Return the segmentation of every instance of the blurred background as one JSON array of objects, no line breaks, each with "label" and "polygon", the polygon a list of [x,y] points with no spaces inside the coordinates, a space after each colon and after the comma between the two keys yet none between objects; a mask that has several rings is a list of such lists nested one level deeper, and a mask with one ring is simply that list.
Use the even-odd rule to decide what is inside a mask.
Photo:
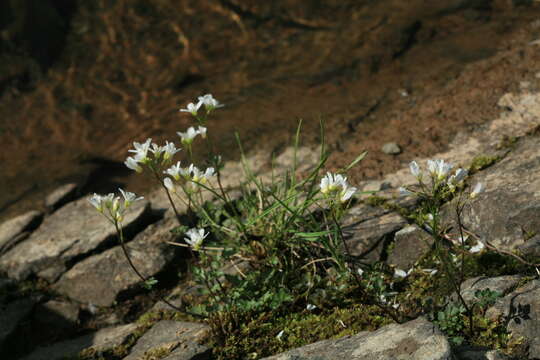
[{"label": "blurred background", "polygon": [[[133,140],[177,141],[176,131],[183,131],[192,124],[189,116],[177,110],[204,93],[210,93],[227,106],[214,114],[209,124],[209,134],[226,160],[239,159],[234,133],[238,131],[247,151],[278,152],[289,144],[299,119],[303,119],[303,142],[307,145],[319,142],[319,119],[325,120],[329,145],[334,152],[329,164],[337,169],[365,149],[371,153],[351,175],[353,182],[378,177],[419,156],[429,156],[443,149],[457,131],[470,129],[498,115],[497,100],[506,92],[519,90],[520,82],[532,80],[540,69],[539,48],[528,43],[540,37],[539,2],[520,0],[194,0],[1,0],[0,9],[0,220],[40,206],[44,195],[68,180],[87,184],[84,191],[104,192],[121,183],[133,192],[148,193],[146,178],[136,177],[122,165]],[[391,156],[380,151],[385,142],[397,142],[403,153]]]}]

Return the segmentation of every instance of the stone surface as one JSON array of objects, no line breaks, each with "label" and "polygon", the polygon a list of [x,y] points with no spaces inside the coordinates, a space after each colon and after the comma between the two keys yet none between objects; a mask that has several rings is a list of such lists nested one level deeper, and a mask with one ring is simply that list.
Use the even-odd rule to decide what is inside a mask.
[{"label": "stone surface", "polygon": [[457,360],[510,360],[510,357],[497,350],[475,349],[473,348],[463,347],[461,348],[454,349],[454,354]]},{"label": "stone surface", "polygon": [[399,359],[422,360],[449,360],[453,359],[449,343],[445,337],[436,326],[423,318],[420,318],[401,325],[394,324],[386,326],[374,332],[362,332],[352,336],[348,336],[335,340],[326,340],[312,344],[277,355],[265,358],[269,360],[330,360],[339,359],[362,360],[392,360]]},{"label": "stone surface", "polygon": [[493,319],[502,318],[507,324],[507,329],[512,335],[516,339],[523,336],[523,347],[528,349],[528,359],[535,359],[540,358],[540,280],[534,280],[515,290],[504,297],[497,300],[495,304],[486,311],[486,317]]},{"label": "stone surface", "polygon": [[[80,302],[89,303],[100,306],[111,306],[120,293],[142,282],[130,266],[120,246],[116,246],[97,255],[92,256],[80,262],[63,275],[53,287],[56,291]],[[149,226],[126,245],[133,263],[143,276],[150,277],[155,275],[165,269],[174,259],[179,248],[165,242],[173,241],[176,237],[169,231],[177,226],[176,219],[169,217]]]},{"label": "stone surface", "polygon": [[371,261],[381,260],[380,259],[384,249],[384,242],[394,235],[393,234],[407,225],[406,220],[399,215],[377,207],[362,204],[352,208],[343,221],[343,231],[346,244],[351,255],[361,257]]},{"label": "stone surface", "polygon": [[0,355],[7,350],[7,345],[6,341],[9,337],[15,331],[22,321],[28,318],[36,303],[31,299],[27,298],[12,302],[8,304],[0,304]]},{"label": "stone surface", "polygon": [[193,359],[202,360],[210,357],[210,349],[206,346],[198,343],[209,328],[207,325],[195,323],[170,321],[161,321],[156,324],[138,340],[128,356],[123,360],[139,360],[146,354],[150,354],[155,351],[164,350],[172,352],[165,358],[171,360],[188,360]]},{"label": "stone surface", "polygon": [[394,238],[394,247],[388,256],[387,263],[401,269],[406,270],[410,269],[419,258],[430,250],[433,243],[433,238],[423,230],[415,225],[411,225],[404,228],[395,233]]},{"label": "stone surface", "polygon": [[483,277],[477,277],[468,279],[462,283],[461,288],[461,294],[464,300],[468,303],[476,300],[475,295],[475,291],[488,289],[499,292],[503,295],[516,285],[523,277],[519,275],[507,275],[503,276],[489,278]]},{"label": "stone surface", "polygon": [[[531,235],[540,234],[540,176],[540,137],[530,137],[522,139],[507,157],[491,167],[478,173],[471,182],[473,184],[479,182],[485,184],[486,190],[475,198],[463,213],[463,223],[470,230],[500,249],[511,250],[521,247],[527,247],[527,242]],[[529,247],[529,251],[535,251]]]},{"label": "stone surface", "polygon": [[30,211],[5,222],[0,225],[0,255],[8,250],[18,242],[16,241],[22,237],[19,236],[26,231],[31,230],[38,226],[42,217],[42,213],[38,211]]},{"label": "stone surface", "polygon": [[[74,258],[80,258],[95,250],[103,248],[116,241],[116,231],[113,225],[91,205],[85,197],[63,207],[44,220],[43,224],[26,240],[4,254],[0,259],[0,269],[6,271],[10,277],[20,280],[25,278],[31,274],[36,273],[50,281],[55,281],[66,269]],[[143,200],[134,203],[125,215],[124,226],[124,234],[128,235],[143,225],[148,208],[148,202]]]},{"label": "stone surface", "polygon": [[384,144],[381,149],[382,152],[389,155],[395,155],[400,154],[402,150],[398,144],[391,142]]},{"label": "stone surface", "polygon": [[[509,135],[519,137],[526,135],[540,125],[540,93],[513,94],[509,93],[499,99],[498,105],[504,110],[498,118],[484,125],[480,126],[473,132],[465,131],[457,134],[449,146],[449,150],[433,155],[431,159],[443,159],[457,166],[468,166],[478,155],[493,155],[502,154],[505,150],[500,150],[499,146],[502,140]],[[415,184],[417,180],[410,172],[407,166],[397,172],[388,175],[382,180],[390,182],[393,187]],[[425,168],[426,159],[410,159],[416,161]]]},{"label": "stone surface", "polygon": [[69,201],[73,200],[75,196],[77,191],[78,185],[74,183],[69,183],[62,186],[56,189],[46,197],[45,202],[45,206],[50,209],[57,209],[65,204]]},{"label": "stone surface", "polygon": [[84,349],[93,348],[95,351],[102,352],[113,348],[124,343],[129,335],[135,331],[138,325],[133,324],[128,324],[109,328],[105,328],[98,331],[78,338],[57,343],[47,347],[42,347],[37,349],[29,355],[23,358],[25,360],[57,360],[76,355]]},{"label": "stone surface", "polygon": [[79,319],[79,307],[75,304],[69,302],[58,300],[49,300],[49,301],[36,307],[34,318],[38,323],[42,325],[45,331],[52,330],[55,332],[75,329]]}]

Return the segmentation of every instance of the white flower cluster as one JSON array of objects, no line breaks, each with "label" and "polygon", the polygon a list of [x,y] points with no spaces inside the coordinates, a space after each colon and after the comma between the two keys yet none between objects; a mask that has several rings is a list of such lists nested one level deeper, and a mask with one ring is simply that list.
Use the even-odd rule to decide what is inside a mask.
[{"label": "white flower cluster", "polygon": [[343,203],[350,199],[354,194],[357,190],[357,188],[349,186],[347,182],[347,178],[339,174],[333,174],[329,172],[321,179],[320,188],[320,192],[328,198],[336,199],[334,198],[338,198],[341,203]]},{"label": "white flower cluster", "polygon": [[142,197],[138,197],[133,193],[119,189],[124,201],[113,193],[109,193],[108,195],[99,195],[95,193],[90,197],[89,202],[101,213],[111,221],[116,224],[121,223],[125,212],[133,202],[144,199]]},{"label": "white flower cluster", "polygon": [[190,113],[194,116],[196,116],[201,106],[204,105],[207,112],[208,113],[212,111],[217,108],[223,107],[224,105],[220,103],[210,94],[206,94],[198,97],[198,103],[189,103],[185,109],[180,109],[179,112],[186,112]]},{"label": "white flower cluster", "polygon": [[[172,157],[181,150],[172,143],[166,142],[165,146],[160,146],[152,142],[152,138],[148,138],[144,143],[133,142],[134,148],[127,151],[134,153],[133,157],[128,157],[124,163],[127,167],[140,173],[143,169],[142,165],[145,165],[153,163],[157,164],[160,163],[165,164],[171,161]],[[148,154],[151,153],[152,157]]]},{"label": "white flower cluster", "polygon": [[[163,173],[167,174],[172,177],[166,177],[164,180],[164,184],[169,191],[176,193],[177,191],[175,183],[178,183],[182,178],[188,183],[195,183],[196,185],[200,184],[206,186],[209,182],[215,175],[215,169],[212,167],[207,168],[204,172],[192,164],[189,167],[183,168],[180,166],[181,162],[178,162]],[[190,187],[195,190],[200,189],[200,187]]]},{"label": "white flower cluster", "polygon": [[[456,187],[462,183],[468,175],[468,171],[466,169],[458,168],[452,176],[449,172],[453,169],[453,164],[448,163],[441,159],[427,160],[427,168],[429,176],[434,185],[447,185],[449,189],[453,191]],[[423,182],[424,174],[416,161],[412,161],[409,165],[410,172],[416,177],[421,185]],[[483,185],[478,182],[470,194],[471,199],[475,197],[483,190]],[[399,190],[402,195],[413,195],[414,192],[404,187],[400,187]]]}]

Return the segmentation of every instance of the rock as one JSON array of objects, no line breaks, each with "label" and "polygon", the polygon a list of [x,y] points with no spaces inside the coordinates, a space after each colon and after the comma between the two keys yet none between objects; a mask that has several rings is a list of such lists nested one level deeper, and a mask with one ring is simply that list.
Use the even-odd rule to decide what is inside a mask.
[{"label": "rock", "polygon": [[36,211],[30,211],[5,222],[0,225],[0,255],[5,252],[18,243],[22,239],[21,235],[26,231],[35,229],[41,221],[43,213]]},{"label": "rock", "polygon": [[[141,283],[141,279],[136,275],[130,266],[120,245],[96,255],[92,256],[78,263],[61,277],[53,288],[60,293],[80,302],[89,303],[100,306],[111,306],[121,292]],[[144,276],[149,277],[153,276],[165,269],[174,259],[179,248],[165,242],[174,241],[176,236],[169,231],[177,226],[175,218],[166,218],[146,228],[146,229],[125,245],[135,266]]]},{"label": "rock", "polygon": [[468,347],[461,347],[454,350],[454,355],[456,356],[456,360],[509,360],[511,358],[497,350],[476,349]]},{"label": "rock", "polygon": [[97,352],[101,352],[112,349],[117,346],[124,344],[129,336],[137,329],[137,325],[133,324],[129,324],[102,329],[95,332],[78,338],[57,343],[47,347],[42,347],[37,349],[29,355],[23,358],[25,360],[57,360],[76,355],[83,350],[91,348]]},{"label": "rock", "polygon": [[[457,166],[468,166],[474,158],[482,154],[497,155],[504,154],[503,150],[498,150],[501,140],[509,134],[517,138],[532,132],[540,123],[540,93],[533,93],[513,94],[509,93],[501,97],[497,105],[506,111],[502,112],[499,118],[479,127],[472,133],[468,131],[458,133],[448,147],[450,150],[433,155],[430,159],[442,159]],[[394,188],[402,186],[416,184],[417,180],[410,172],[407,166],[397,172],[387,175],[383,180],[391,183]],[[417,161],[422,167],[427,159],[411,159]]]},{"label": "rock", "polygon": [[203,336],[209,329],[207,325],[195,323],[170,321],[159,321],[145,334],[137,341],[136,345],[132,348],[130,354],[123,360],[139,360],[146,354],[151,354],[157,352],[170,352],[165,359],[173,360],[188,360],[193,359],[201,360],[209,358],[210,350],[207,346],[199,344]]},{"label": "rock", "polygon": [[503,294],[515,286],[523,277],[519,275],[504,275],[506,276],[492,277],[493,278],[477,277],[468,279],[462,283],[461,288],[461,294],[464,300],[468,303],[470,303],[477,300],[475,296],[475,292],[481,290],[489,289]]},{"label": "rock", "polygon": [[402,150],[398,144],[391,142],[384,144],[381,149],[382,152],[389,155],[395,155],[400,154]]},{"label": "rock", "polygon": [[463,222],[466,228],[470,230],[500,249],[511,251],[521,246],[532,252],[536,251],[527,244],[531,234],[540,234],[540,179],[537,175],[540,171],[540,137],[526,137],[520,141],[514,150],[505,158],[498,163],[476,175],[471,183],[482,182],[485,186],[486,190],[478,195],[463,214]]},{"label": "rock", "polygon": [[65,334],[71,331],[76,330],[79,318],[79,307],[73,303],[57,300],[51,300],[43,304],[38,305],[35,310],[34,317],[34,330],[45,337],[53,337]]},{"label": "rock", "polygon": [[70,183],[61,186],[48,195],[45,200],[45,206],[51,210],[55,210],[62,206],[68,202],[74,199],[77,191],[78,185],[74,183]]},{"label": "rock", "polygon": [[346,244],[351,255],[361,257],[373,261],[381,260],[380,259],[384,249],[384,242],[394,235],[395,232],[401,229],[407,224],[406,220],[399,215],[384,209],[362,204],[350,210],[343,220],[343,231]]},{"label": "rock", "polygon": [[440,332],[436,326],[423,318],[420,318],[400,325],[394,324],[383,327],[374,332],[361,332],[353,336],[348,336],[335,340],[325,340],[299,348],[277,355],[265,358],[269,360],[306,360],[310,359],[325,360],[343,359],[358,360],[390,360],[399,359],[430,360],[449,360],[453,359],[450,346],[445,336]]},{"label": "rock", "polygon": [[388,256],[387,263],[401,269],[407,270],[411,268],[417,260],[431,249],[434,240],[430,235],[416,225],[411,225],[404,228],[395,233],[394,238],[394,247]]},{"label": "rock", "polygon": [[12,302],[6,305],[0,304],[0,355],[1,355],[8,350],[6,342],[15,331],[22,321],[28,318],[35,305],[34,300],[27,298]]},{"label": "rock", "polygon": [[383,190],[387,190],[391,188],[391,184],[387,182],[375,180],[371,180],[373,181],[368,181],[363,183],[361,186],[362,191],[365,192],[378,192]]},{"label": "rock", "polygon": [[540,280],[534,280],[515,290],[504,297],[497,300],[495,304],[486,311],[486,317],[493,319],[501,318],[507,322],[507,329],[515,340],[523,336],[523,342],[520,346],[528,350],[528,359],[535,359],[540,358]]},{"label": "rock", "polygon": [[[9,277],[21,280],[34,273],[52,282],[56,280],[71,264],[74,259],[83,257],[89,253],[105,247],[116,241],[116,231],[113,225],[92,206],[86,198],[82,198],[63,207],[44,220],[43,224],[25,241],[11,249],[0,258],[0,269],[7,272]],[[145,218],[148,213],[148,201],[138,201],[126,212],[124,222],[124,233],[127,237],[135,231],[144,226]]]}]

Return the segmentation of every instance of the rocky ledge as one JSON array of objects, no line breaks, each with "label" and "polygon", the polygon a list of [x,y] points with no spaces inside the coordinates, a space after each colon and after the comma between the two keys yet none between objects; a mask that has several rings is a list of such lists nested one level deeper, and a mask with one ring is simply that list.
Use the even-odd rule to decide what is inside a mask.
[{"label": "rocky ledge", "polygon": [[[115,359],[211,359],[212,349],[202,341],[209,325],[175,320],[161,320],[151,324],[131,323],[129,314],[107,310],[119,304],[137,303],[145,309],[164,307],[147,299],[139,303],[135,301],[141,294],[138,277],[133,274],[115,238],[115,229],[91,207],[86,198],[73,199],[75,186],[71,185],[54,192],[47,202],[60,209],[46,215],[36,212],[24,214],[0,225],[0,271],[5,275],[0,280],[0,358],[59,359],[80,354],[109,354]],[[504,110],[500,117],[471,133],[458,134],[449,150],[433,156],[463,167],[476,166],[472,181],[486,183],[486,191],[473,200],[463,217],[465,227],[483,241],[508,252],[518,251],[522,254],[540,255],[540,93],[507,94],[499,103]],[[381,180],[362,183],[363,190],[377,192],[376,197],[362,198],[350,211],[344,222],[346,241],[352,253],[368,262],[381,261],[400,269],[409,269],[431,246],[428,234],[420,227],[411,224],[398,209],[414,209],[417,204],[410,199],[397,197],[397,187],[416,182],[405,167]],[[340,357],[351,359],[504,359],[508,357],[495,349],[452,347],[448,339],[433,322],[423,316],[405,323],[386,325],[373,332],[364,331],[342,338],[325,340],[269,357],[268,359],[334,359]],[[154,276],[168,282],[169,301],[179,306],[179,300],[175,295],[185,284],[175,285],[185,267],[185,253],[167,244],[176,238],[170,231],[176,226],[176,219],[165,209],[165,198],[157,192],[133,207],[126,217],[127,250],[135,264],[146,277]],[[519,340],[522,358],[540,359],[540,301],[540,281],[518,275],[468,279],[461,286],[461,297],[470,302],[477,290],[500,291],[501,296],[486,310],[486,317],[504,320],[507,333]],[[238,183],[239,164],[229,162],[223,172],[223,183],[231,187]],[[254,170],[263,176],[271,159],[257,153],[250,160]],[[315,162],[312,152],[304,148],[299,154],[306,169]],[[34,285],[33,290],[14,297],[11,290],[29,281]],[[277,158],[277,167],[285,168],[291,160],[290,151]],[[448,222],[455,221],[448,210]],[[379,206],[390,201],[394,206]]]}]

